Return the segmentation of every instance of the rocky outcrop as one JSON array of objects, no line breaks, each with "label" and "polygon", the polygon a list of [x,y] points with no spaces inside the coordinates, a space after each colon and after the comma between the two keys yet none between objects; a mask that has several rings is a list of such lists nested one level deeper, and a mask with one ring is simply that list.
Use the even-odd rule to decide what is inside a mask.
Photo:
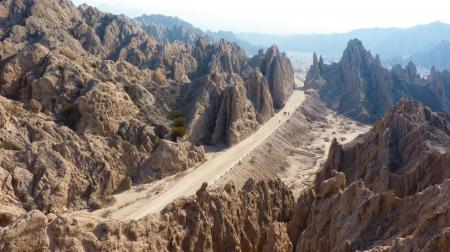
[{"label": "rocky outcrop", "polygon": [[353,251],[357,250],[372,251],[446,251],[449,247],[450,206],[448,199],[450,187],[450,175],[448,167],[450,148],[449,127],[450,119],[445,115],[433,112],[422,105],[409,101],[402,101],[388,112],[378,121],[370,132],[343,146],[334,141],[330,150],[327,162],[317,175],[314,188],[303,193],[298,200],[294,216],[288,227],[289,233],[296,251]]},{"label": "rocky outcrop", "polygon": [[151,177],[159,179],[185,170],[196,165],[205,160],[204,152],[204,148],[202,147],[193,146],[190,142],[182,142],[176,143],[166,140],[161,140],[149,160],[148,164],[144,165],[144,167],[148,165],[148,169],[142,169],[141,172],[148,172],[151,176],[141,176],[144,177]]},{"label": "rocky outcrop", "polygon": [[253,63],[259,67],[263,73],[263,74],[267,76],[269,85],[273,100],[273,103],[276,109],[279,109],[284,106],[285,103],[292,93],[294,88],[294,75],[290,60],[284,53],[280,53],[277,46],[274,45],[268,49],[265,54],[260,50],[258,54],[252,59]]},{"label": "rocky outcrop", "polygon": [[[180,107],[185,107],[190,119],[188,127],[190,141],[212,144],[222,143],[233,145],[244,139],[257,129],[259,125],[268,120],[274,113],[276,107],[273,101],[280,100],[279,107],[283,105],[293,91],[293,71],[289,61],[284,54],[279,53],[275,46],[266,54],[271,58],[266,61],[264,53],[260,54],[261,62],[256,62],[255,59],[250,60],[245,56],[245,52],[235,44],[223,40],[218,44],[203,50],[202,58],[211,58],[205,70],[208,75],[196,80],[180,102]],[[271,69],[267,74],[260,70],[262,65]],[[290,77],[288,73],[292,73],[292,82]]]},{"label": "rocky outcrop", "polygon": [[[421,192],[406,198],[400,198],[389,192],[379,193],[373,192],[360,181],[356,181],[344,187],[336,176],[324,181],[317,194],[308,192],[300,197],[294,216],[301,216],[289,225],[291,237],[297,237],[294,241],[295,251],[417,251],[446,251],[450,246],[449,240],[450,232],[448,228],[450,224],[450,207],[448,203],[448,195],[450,191],[450,180],[444,180],[442,184],[429,187]],[[344,177],[343,173],[336,173],[339,177]]]},{"label": "rocky outcrop", "polygon": [[245,82],[247,92],[247,98],[252,102],[257,113],[257,119],[259,123],[263,123],[269,119],[274,115],[275,111],[273,104],[269,87],[267,83],[267,80],[261,72],[257,70],[255,70],[250,73],[249,78]]},{"label": "rocky outcrop", "polygon": [[[196,97],[196,101],[192,104],[193,108],[193,114],[189,116],[193,119],[189,122],[188,131],[190,132],[189,139],[194,142],[204,142],[208,144],[214,144],[225,143],[228,145],[233,145],[244,139],[255,131],[259,127],[257,116],[258,115],[252,102],[248,100],[244,82],[237,74],[214,74],[196,83],[193,92],[199,91],[201,94]],[[261,86],[265,82],[256,84]],[[196,94],[189,94],[189,98]],[[264,117],[260,116],[261,120]]]},{"label": "rocky outcrop", "polygon": [[447,166],[450,160],[450,120],[446,115],[433,112],[428,108],[418,103],[403,100],[387,112],[383,118],[377,121],[370,132],[357,138],[353,143],[343,146],[334,141],[330,149],[329,157],[324,167],[317,176],[317,188],[322,181],[327,179],[333,170],[344,172],[349,183],[360,179],[364,181],[365,185],[375,192],[383,192],[391,190],[398,196],[403,197],[417,193],[432,185],[439,184],[445,179],[450,177],[450,171]]},{"label": "rocky outcrop", "polygon": [[206,185],[199,190],[196,196],[175,201],[164,209],[160,217],[150,216],[138,221],[126,221],[104,220],[93,218],[76,217],[69,215],[56,216],[51,214],[47,216],[38,211],[32,211],[14,223],[0,230],[0,250],[17,250],[34,251],[52,249],[61,250],[94,251],[108,251],[112,248],[120,250],[183,251],[289,251],[293,247],[286,231],[286,223],[291,217],[293,213],[293,198],[289,191],[280,181],[262,182],[256,183],[250,179],[240,191],[236,190],[233,185],[229,184],[223,190],[214,192],[206,191]]},{"label": "rocky outcrop", "polygon": [[329,65],[323,63],[323,60],[318,60],[316,55],[308,75],[305,87],[310,88],[320,89],[320,97],[326,103],[328,107],[345,115],[365,123],[372,123],[383,115],[386,110],[397,102],[402,98],[407,98],[421,102],[430,107],[435,111],[450,112],[450,99],[429,86],[434,83],[431,79],[427,80],[421,78],[418,74],[415,65],[411,62],[405,67],[398,65],[393,66],[392,70],[385,69],[381,64],[379,56],[373,57],[363,46],[360,40],[354,39],[349,42],[340,61]]}]

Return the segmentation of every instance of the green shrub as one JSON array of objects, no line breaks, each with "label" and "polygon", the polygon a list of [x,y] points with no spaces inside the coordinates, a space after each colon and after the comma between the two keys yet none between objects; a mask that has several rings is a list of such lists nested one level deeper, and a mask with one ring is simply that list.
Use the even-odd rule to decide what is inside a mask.
[{"label": "green shrub", "polygon": [[184,117],[177,117],[179,118],[175,118],[173,121],[173,126],[176,127],[184,127],[186,122],[186,118]]},{"label": "green shrub", "polygon": [[176,128],[172,128],[171,133],[172,138],[176,140],[178,138],[184,137],[186,134],[186,130],[184,128],[180,127],[174,127]]},{"label": "green shrub", "polygon": [[182,111],[178,109],[174,109],[171,113],[172,119],[175,119],[180,117],[184,117],[183,113]]}]

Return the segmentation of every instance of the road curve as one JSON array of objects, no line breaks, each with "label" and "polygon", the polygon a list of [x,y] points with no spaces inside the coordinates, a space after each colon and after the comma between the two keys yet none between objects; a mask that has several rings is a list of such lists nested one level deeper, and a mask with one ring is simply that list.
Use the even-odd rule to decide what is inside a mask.
[{"label": "road curve", "polygon": [[110,217],[117,219],[139,219],[149,214],[159,212],[167,205],[174,200],[180,197],[194,195],[196,191],[200,188],[203,182],[208,182],[209,186],[213,184],[229,171],[252,151],[265,141],[268,137],[291,117],[294,112],[301,106],[305,98],[304,92],[300,90],[295,90],[287,102],[284,108],[275,115],[267,122],[263,125],[253,134],[238,144],[222,152],[213,158],[208,160],[198,167],[175,181],[171,187],[160,193],[153,198],[149,198],[137,199],[128,205],[111,212]]}]

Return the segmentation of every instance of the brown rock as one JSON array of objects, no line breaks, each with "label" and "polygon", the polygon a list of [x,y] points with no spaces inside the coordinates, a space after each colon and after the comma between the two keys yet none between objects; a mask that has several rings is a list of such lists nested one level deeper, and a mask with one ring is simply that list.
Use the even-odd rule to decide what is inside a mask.
[{"label": "brown rock", "polygon": [[345,173],[348,183],[361,179],[365,182],[366,186],[376,192],[383,192],[391,190],[398,196],[402,197],[414,194],[432,185],[439,184],[446,178],[450,178],[450,174],[446,164],[450,161],[450,125],[448,116],[434,112],[420,104],[408,101],[401,101],[398,105],[388,111],[383,118],[378,121],[370,132],[343,146],[334,141],[330,149],[329,157],[323,169],[317,174],[316,187],[318,189],[323,181],[332,176],[332,170]]},{"label": "brown rock", "polygon": [[146,163],[143,169],[146,170],[142,172],[148,173],[147,177],[148,176],[160,179],[174,174],[183,171],[200,163],[205,160],[204,151],[203,147],[199,147],[195,146],[188,142],[177,142],[177,143],[166,140],[161,140],[153,153],[148,163]]},{"label": "brown rock", "polygon": [[291,218],[293,211],[293,198],[289,191],[280,181],[257,182],[248,182],[242,191],[236,191],[232,185],[228,185],[225,191],[206,192],[197,196],[177,200],[165,208],[160,216],[149,216],[137,221],[102,220],[95,218],[76,217],[69,215],[63,215],[58,217],[46,216],[38,211],[30,212],[27,216],[0,230],[0,250],[46,250],[50,249],[63,250],[85,250],[108,251],[112,248],[120,250],[177,251],[289,251],[292,247],[286,232],[285,223]]}]

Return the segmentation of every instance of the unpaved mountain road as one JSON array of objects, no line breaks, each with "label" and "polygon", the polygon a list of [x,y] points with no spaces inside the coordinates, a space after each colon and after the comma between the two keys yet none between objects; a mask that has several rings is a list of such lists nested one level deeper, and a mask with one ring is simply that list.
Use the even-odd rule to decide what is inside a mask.
[{"label": "unpaved mountain road", "polygon": [[266,123],[259,128],[255,133],[236,145],[223,151],[219,154],[189,172],[176,176],[173,182],[160,192],[152,197],[145,197],[143,193],[133,188],[120,194],[115,195],[117,201],[113,206],[92,212],[97,215],[105,215],[117,219],[139,219],[149,214],[159,212],[167,205],[174,200],[180,197],[194,195],[204,182],[212,185],[229,171],[252,151],[262,143],[276,130],[289,119],[292,114],[301,106],[305,99],[305,95],[303,91],[295,89],[284,108],[275,115]]}]

